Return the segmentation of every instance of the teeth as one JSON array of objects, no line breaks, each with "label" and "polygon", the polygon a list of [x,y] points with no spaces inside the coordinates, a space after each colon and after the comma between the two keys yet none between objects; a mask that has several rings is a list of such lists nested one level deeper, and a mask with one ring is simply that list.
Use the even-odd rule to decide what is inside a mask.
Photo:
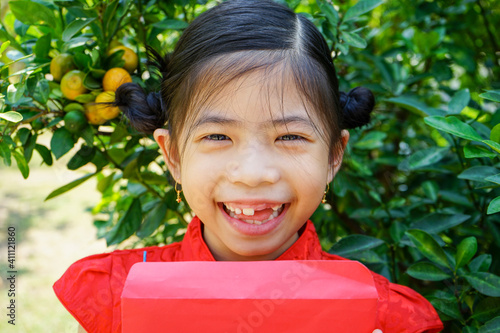
[{"label": "teeth", "polygon": [[[272,207],[273,211],[274,212],[270,215],[268,219],[261,221],[255,220],[239,219],[242,221],[247,223],[252,224],[260,225],[265,223],[278,216],[283,210],[284,205],[278,205],[274,207]],[[244,215],[249,216],[253,216],[255,212],[254,209],[250,208],[244,208],[243,210],[239,208],[234,208],[228,205],[224,204],[228,211],[230,216],[233,218],[237,218],[236,215],[239,215],[243,213]]]}]

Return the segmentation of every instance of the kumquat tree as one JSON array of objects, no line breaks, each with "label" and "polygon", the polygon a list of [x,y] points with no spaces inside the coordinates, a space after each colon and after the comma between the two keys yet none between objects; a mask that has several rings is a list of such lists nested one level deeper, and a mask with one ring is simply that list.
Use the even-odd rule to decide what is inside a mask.
[{"label": "kumquat tree", "polygon": [[[331,186],[326,205],[321,205],[313,216],[324,250],[361,262],[394,282],[410,286],[431,301],[444,323],[446,332],[500,332],[500,78],[500,40],[497,27],[500,20],[500,2],[484,0],[431,1],[427,0],[279,0],[284,4],[311,19],[327,39],[336,63],[342,92],[359,85],[374,91],[377,103],[370,125],[352,132],[342,168]],[[149,92],[159,90],[159,78],[147,63],[146,45],[163,53],[171,52],[181,33],[195,17],[221,1],[207,0],[19,0],[2,2],[0,40],[0,161],[7,166],[19,169],[24,178],[29,177],[32,158],[37,153],[48,167],[64,155],[71,154],[67,168],[74,171],[74,181],[48,191],[46,200],[78,190],[78,186],[94,177],[102,197],[92,211],[97,235],[113,247],[139,247],[172,243],[181,239],[191,214],[185,202],[176,204],[176,195],[158,146],[151,137],[133,130],[119,108],[102,102],[113,102],[116,89],[125,82],[136,82]],[[50,144],[42,143],[41,137],[50,137]]]}]

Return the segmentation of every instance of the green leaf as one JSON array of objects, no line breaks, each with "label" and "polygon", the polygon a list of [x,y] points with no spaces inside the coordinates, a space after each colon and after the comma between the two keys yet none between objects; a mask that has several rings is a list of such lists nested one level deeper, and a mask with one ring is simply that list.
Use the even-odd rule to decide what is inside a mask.
[{"label": "green leaf", "polygon": [[500,277],[494,274],[486,272],[472,272],[474,273],[469,273],[464,276],[467,281],[469,282],[472,287],[481,293],[488,296],[495,297],[500,297]]},{"label": "green leaf", "polygon": [[467,237],[461,241],[457,248],[457,252],[455,257],[456,261],[455,271],[467,264],[473,258],[477,251],[477,241],[475,237]]},{"label": "green leaf", "polygon": [[141,179],[148,184],[159,185],[168,185],[168,181],[167,177],[151,172],[149,172],[145,171],[147,172],[142,172],[140,175]]},{"label": "green leaf", "polygon": [[80,94],[82,95],[78,95],[75,99],[77,102],[85,104],[86,103],[94,102],[96,96],[92,94]]},{"label": "green leaf", "polygon": [[10,1],[9,4],[11,10],[15,17],[21,22],[25,24],[30,25],[46,24],[53,28],[57,28],[57,21],[55,16],[52,10],[47,7],[43,5],[33,1],[20,0],[18,1]]},{"label": "green leaf", "polygon": [[448,113],[451,114],[459,114],[468,104],[470,100],[470,93],[468,89],[464,89],[457,92],[450,101],[448,108]]},{"label": "green leaf", "polygon": [[134,197],[139,197],[143,195],[143,194],[147,192],[147,188],[142,184],[137,182],[132,181],[128,181],[127,186],[127,190],[130,195]]},{"label": "green leaf", "polygon": [[498,196],[490,202],[487,209],[487,213],[488,215],[493,214],[500,212],[500,196]]},{"label": "green leaf", "polygon": [[73,58],[73,60],[76,66],[82,70],[86,72],[90,67],[92,62],[92,59],[90,55],[82,53],[76,53]]},{"label": "green leaf", "polygon": [[36,54],[37,58],[47,58],[51,47],[51,33],[44,35],[37,40],[35,46],[34,53]]},{"label": "green leaf", "polygon": [[189,24],[185,22],[180,20],[170,19],[167,19],[160,21],[152,25],[153,27],[165,30],[178,30],[185,29],[188,25]]},{"label": "green leaf", "polygon": [[25,158],[19,151],[15,150],[12,153],[17,163],[18,168],[21,172],[22,175],[24,179],[28,178],[29,174],[29,167]]},{"label": "green leaf", "polygon": [[82,5],[83,1],[81,0],[76,1],[72,0],[53,0],[54,4],[58,6],[59,7],[82,7]]},{"label": "green leaf", "polygon": [[36,145],[37,135],[38,134],[33,134],[35,135],[30,135],[26,143],[26,144],[23,145],[24,152],[24,156],[28,164],[30,162],[32,155],[34,149]]},{"label": "green leaf", "polygon": [[497,152],[498,153],[500,153],[500,144],[496,142],[489,140],[484,140],[480,142],[482,142],[486,144],[491,148]]},{"label": "green leaf", "polygon": [[80,132],[79,133],[80,137],[84,139],[85,142],[88,146],[93,147],[94,145],[94,141],[93,143],[94,137],[94,131],[93,127],[89,126],[87,126]]},{"label": "green leaf", "polygon": [[454,227],[466,221],[470,218],[470,215],[458,214],[431,213],[416,221],[410,224],[410,229],[417,229],[425,231],[431,234],[436,234]]},{"label": "green leaf", "polygon": [[383,140],[387,137],[387,133],[378,131],[372,131],[363,136],[363,138],[357,141],[354,145],[355,148],[361,149],[365,149],[369,150],[381,147],[383,146]]},{"label": "green leaf", "polygon": [[436,163],[442,160],[446,155],[449,151],[448,147],[441,148],[439,147],[433,147],[418,151],[412,154],[409,158],[408,162],[409,170],[415,170],[421,168],[423,168]]},{"label": "green leaf", "polygon": [[75,144],[75,142],[70,132],[66,128],[62,127],[55,131],[52,137],[50,146],[53,154],[57,160],[64,155],[70,150],[72,149]]},{"label": "green leaf", "polygon": [[70,41],[72,37],[95,20],[97,18],[89,18],[85,19],[81,19],[72,21],[70,24],[69,23],[63,32],[62,37],[62,41],[66,42]]},{"label": "green leaf", "polygon": [[[434,202],[436,202],[438,198],[439,187],[435,181],[426,181],[422,183],[422,188],[426,196]],[[415,229],[423,229],[421,228],[415,227]]]},{"label": "green leaf", "polygon": [[3,141],[0,141],[0,154],[3,158],[4,162],[6,166],[11,166],[11,151],[9,148],[8,144]]},{"label": "green leaf", "polygon": [[364,49],[367,45],[367,42],[361,37],[356,33],[352,32],[342,32],[342,38],[346,44],[350,45],[355,47]]},{"label": "green leaf", "polygon": [[478,333],[498,333],[500,330],[500,317],[497,317],[485,323],[485,325],[481,326],[478,331]]},{"label": "green leaf", "polygon": [[494,153],[483,147],[477,146],[465,146],[463,150],[465,158],[484,158],[482,157],[489,158],[494,158],[498,155]]},{"label": "green leaf", "polygon": [[432,50],[439,44],[440,40],[440,34],[436,31],[427,31],[416,29],[413,36],[412,41],[416,52],[420,53],[426,57],[432,55]]},{"label": "green leaf", "polygon": [[105,177],[98,181],[97,188],[99,192],[104,193],[108,188],[108,187],[114,183],[115,171],[108,176]]},{"label": "green leaf", "polygon": [[108,246],[119,243],[131,236],[139,227],[141,223],[142,217],[142,209],[141,204],[139,198],[135,198],[132,202],[127,211],[111,230],[106,234],[105,238]]},{"label": "green leaf", "polygon": [[435,300],[431,300],[431,304],[439,311],[449,317],[459,320],[461,319],[461,314],[460,310],[456,301],[451,301],[439,299],[433,299]]},{"label": "green leaf", "polygon": [[51,192],[45,199],[45,201],[46,201],[62,194],[78,186],[87,180],[96,175],[96,173],[90,173],[67,184]]},{"label": "green leaf", "polygon": [[115,67],[123,67],[125,63],[125,60],[123,60],[123,56],[125,52],[124,50],[119,50],[117,51],[112,53],[106,60],[108,67],[114,68]]},{"label": "green leaf", "polygon": [[481,322],[484,322],[492,319],[500,315],[500,298],[487,297],[479,302],[474,308],[471,318],[475,319]]},{"label": "green leaf", "polygon": [[495,102],[499,102],[500,104],[500,90],[494,90],[492,91],[488,91],[479,95],[479,97],[490,100]]},{"label": "green leaf", "polygon": [[110,144],[114,144],[119,142],[122,140],[126,137],[130,135],[130,134],[127,129],[127,127],[123,124],[118,124],[115,128],[113,132],[110,137]]},{"label": "green leaf", "polygon": [[10,84],[7,88],[7,97],[10,102],[14,104],[18,102],[23,96],[24,93],[26,89],[26,85],[22,83],[17,83],[19,84]]},{"label": "green leaf", "polygon": [[0,118],[1,118],[14,123],[17,123],[23,120],[23,116],[19,113],[15,111],[8,111],[4,113],[0,113]]},{"label": "green leaf", "polygon": [[500,173],[498,174],[496,174],[485,178],[486,181],[492,182],[500,185]]},{"label": "green leaf", "polygon": [[44,162],[46,164],[50,166],[54,163],[53,162],[52,156],[50,150],[46,147],[42,145],[38,144],[35,145],[35,150],[38,151]]},{"label": "green leaf", "polygon": [[168,206],[166,202],[161,201],[152,211],[148,213],[144,221],[137,232],[137,237],[144,238],[150,235],[158,228],[165,217],[167,213]]},{"label": "green leaf", "polygon": [[442,131],[456,136],[465,139],[475,141],[483,141],[479,134],[469,125],[461,121],[457,118],[453,116],[448,117],[436,116],[429,116],[424,119],[425,123],[432,127]]},{"label": "green leaf", "polygon": [[471,272],[487,272],[489,269],[491,265],[492,261],[492,256],[489,254],[482,254],[477,257],[470,262],[468,266]]},{"label": "green leaf", "polygon": [[0,46],[0,57],[1,57],[4,51],[9,47],[11,42],[10,41],[7,41],[3,42]]},{"label": "green leaf", "polygon": [[465,170],[457,176],[459,179],[463,179],[480,182],[484,182],[488,180],[485,179],[488,178],[497,174],[499,170],[497,168],[488,166],[474,166]]},{"label": "green leaf", "polygon": [[339,21],[339,16],[337,10],[329,3],[324,1],[318,0],[316,2],[318,5],[321,11],[326,17],[329,23],[334,27],[336,27]]},{"label": "green leaf", "polygon": [[85,76],[83,84],[87,89],[91,90],[95,90],[100,89],[101,85],[101,81],[98,80],[94,78],[91,74],[92,73],[87,73]]},{"label": "green leaf", "polygon": [[62,48],[63,52],[66,52],[74,48],[76,48],[84,45],[90,41],[92,41],[92,39],[88,37],[79,36],[73,38],[69,41],[64,44]]},{"label": "green leaf", "polygon": [[21,128],[17,131],[16,136],[19,140],[21,144],[21,145],[25,145],[31,135],[31,131],[28,128],[24,127],[25,128]]},{"label": "green leaf", "polygon": [[406,225],[398,221],[396,221],[392,222],[389,232],[390,231],[391,238],[397,243],[399,243],[405,232],[408,229]]},{"label": "green leaf", "polygon": [[40,79],[37,83],[35,92],[33,97],[39,102],[42,104],[46,104],[48,100],[50,94],[50,90],[49,81],[45,79]]},{"label": "green leaf", "polygon": [[350,235],[343,238],[333,245],[329,251],[329,252],[340,256],[347,257],[359,252],[374,248],[384,244],[384,241],[377,238],[372,237],[363,235]]},{"label": "green leaf", "polygon": [[413,97],[407,96],[409,97],[402,96],[396,97],[383,100],[387,102],[393,103],[405,109],[413,112],[421,116],[431,115],[435,115],[436,111],[428,106],[417,99]]},{"label": "green leaf", "polygon": [[420,252],[427,258],[433,262],[442,266],[449,267],[449,264],[444,251],[432,236],[426,232],[421,230],[413,229],[409,230],[405,233]]},{"label": "green leaf", "polygon": [[[121,20],[116,20],[116,10],[120,3],[120,1],[118,0],[114,0],[116,1],[109,2],[104,14],[102,21],[104,31],[109,31],[107,32],[111,35],[112,34],[116,25],[118,25],[119,24]],[[110,24],[113,20],[114,18],[116,22],[114,26],[110,26]]]},{"label": "green leaf", "polygon": [[432,263],[424,262],[419,262],[409,267],[406,273],[413,277],[417,279],[423,280],[434,281],[441,281],[445,279],[451,278],[451,276],[445,272],[439,267]]},{"label": "green leaf", "polygon": [[367,12],[370,11],[378,6],[384,2],[380,0],[359,0],[355,5],[348,9],[343,19],[344,22],[357,18]]},{"label": "green leaf", "polygon": [[500,143],[500,124],[496,124],[492,129],[490,133],[490,140],[495,142]]},{"label": "green leaf", "polygon": [[94,158],[95,154],[95,149],[94,147],[90,147],[86,145],[82,145],[80,150],[73,156],[67,164],[67,168],[70,170],[75,170],[85,165],[90,162]]}]

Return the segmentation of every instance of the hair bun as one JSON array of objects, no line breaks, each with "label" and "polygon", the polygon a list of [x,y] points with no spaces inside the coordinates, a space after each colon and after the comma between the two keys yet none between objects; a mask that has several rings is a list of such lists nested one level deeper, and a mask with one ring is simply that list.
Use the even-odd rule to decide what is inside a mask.
[{"label": "hair bun", "polygon": [[147,134],[153,133],[155,129],[163,127],[166,120],[166,113],[163,109],[160,94],[152,92],[146,95],[143,89],[136,83],[126,83],[119,86],[115,93],[115,100],[114,105],[119,107],[122,111],[129,119],[133,127],[140,132]]},{"label": "hair bun", "polygon": [[370,90],[363,87],[356,87],[347,93],[341,92],[340,95],[340,102],[343,112],[343,128],[348,129],[358,128],[369,123],[370,119],[370,115],[375,105],[375,100],[373,94]]}]

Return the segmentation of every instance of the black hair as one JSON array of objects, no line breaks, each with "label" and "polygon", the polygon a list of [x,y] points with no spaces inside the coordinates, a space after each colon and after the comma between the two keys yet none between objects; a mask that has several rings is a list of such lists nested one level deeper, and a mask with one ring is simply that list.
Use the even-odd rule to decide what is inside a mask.
[{"label": "black hair", "polygon": [[167,125],[174,144],[187,118],[193,116],[196,106],[194,100],[207,101],[228,83],[251,72],[260,71],[265,75],[280,69],[283,76],[290,75],[305,104],[311,105],[327,131],[327,141],[331,150],[339,149],[341,129],[350,129],[368,124],[374,105],[374,97],[370,90],[358,87],[346,94],[339,92],[338,81],[330,50],[324,38],[311,21],[284,6],[269,0],[229,0],[203,13],[191,23],[181,36],[172,54],[164,57],[148,47],[151,60],[162,76],[161,92],[146,94],[137,84],[127,83],[117,88],[115,105],[120,107],[137,130],[148,133]]}]

